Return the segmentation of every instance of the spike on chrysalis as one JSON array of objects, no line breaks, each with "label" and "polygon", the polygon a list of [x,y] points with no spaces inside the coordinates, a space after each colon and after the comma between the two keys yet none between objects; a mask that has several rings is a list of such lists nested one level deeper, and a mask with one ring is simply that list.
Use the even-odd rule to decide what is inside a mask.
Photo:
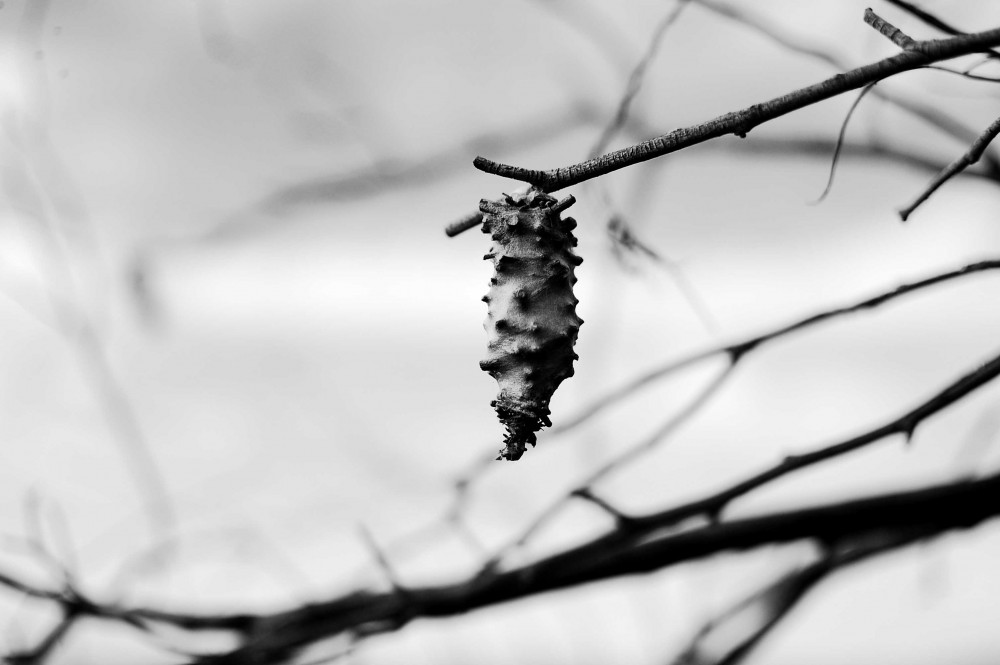
[{"label": "spike on chrysalis", "polygon": [[488,306],[488,315],[484,326],[488,336],[488,351],[480,366],[495,377],[499,386],[499,394],[492,404],[506,429],[505,446],[500,452],[501,459],[518,460],[529,445],[536,445],[536,432],[549,425],[549,402],[559,384],[574,374],[573,361],[579,357],[573,351],[581,321],[576,315],[572,286],[576,281],[574,270],[581,260],[571,252],[577,241],[571,231],[577,224],[572,218],[560,219],[560,213],[574,203],[571,196],[559,201],[537,189],[531,187],[525,194],[504,195],[499,201],[483,201],[479,207],[484,214],[483,231],[494,240],[485,258],[493,262],[495,272],[484,300]]}]

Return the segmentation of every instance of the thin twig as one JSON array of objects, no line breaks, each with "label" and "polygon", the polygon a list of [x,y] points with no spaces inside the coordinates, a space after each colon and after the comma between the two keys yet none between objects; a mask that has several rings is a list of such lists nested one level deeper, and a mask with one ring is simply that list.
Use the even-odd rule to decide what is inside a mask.
[{"label": "thin twig", "polygon": [[852,104],[847,113],[841,126],[831,162],[828,180],[822,193],[814,203],[817,204],[825,200],[832,187],[842,147],[849,122],[854,112],[862,100],[877,84],[877,82],[873,82],[864,87]]},{"label": "thin twig", "polygon": [[922,68],[924,69],[940,71],[963,77],[970,80],[993,83],[1000,83],[1000,78],[997,78],[973,74],[967,71],[960,71],[941,66],[929,65]]},{"label": "thin twig", "polygon": [[866,8],[864,15],[864,22],[902,49],[907,50],[914,48],[917,42],[906,34],[901,30],[882,18],[874,12],[871,8]]},{"label": "thin twig", "polygon": [[570,490],[557,499],[544,510],[510,542],[499,549],[493,556],[488,565],[495,565],[511,551],[524,545],[545,525],[550,522],[575,496],[585,496],[598,481],[665,441],[668,437],[702,409],[731,376],[736,362],[731,362],[710,382],[680,411],[668,418],[665,423],[652,434],[590,473]]},{"label": "thin twig", "polygon": [[71,614],[63,617],[38,644],[29,651],[10,654],[4,658],[4,662],[10,665],[41,665],[48,658],[63,639],[75,623],[75,617]]},{"label": "thin twig", "polygon": [[[736,156],[815,157],[828,159],[836,148],[836,143],[829,139],[804,137],[774,138],[758,137],[754,141],[738,142],[728,144],[714,143],[702,144],[697,150],[720,150]],[[931,174],[936,174],[940,169],[939,162],[922,154],[899,147],[890,146],[877,142],[854,142],[846,141],[841,146],[840,153],[841,159],[850,158],[859,159],[870,165],[874,160],[892,162]],[[960,175],[977,177],[994,182],[1000,182],[1000,173],[983,168],[981,159],[979,169],[968,169]]]},{"label": "thin twig", "polygon": [[[711,348],[676,360],[639,376],[620,387],[597,399],[551,429],[549,437],[559,436],[583,424],[606,409],[659,380],[674,374],[682,370],[720,355],[727,355],[734,364],[742,359],[745,354],[771,341],[835,318],[868,309],[872,309],[900,297],[940,283],[986,271],[1000,269],[1000,258],[972,263],[957,269],[937,274],[914,282],[903,284],[893,289],[851,304],[822,312],[773,329],[767,332],[736,342]],[[477,459],[457,480],[455,494],[446,514],[449,519],[461,513],[467,504],[469,488],[492,467],[494,453],[486,453]],[[830,145],[825,142],[816,147]]]},{"label": "thin twig", "polygon": [[1000,132],[1000,117],[998,117],[970,147],[968,151],[962,155],[939,173],[919,196],[907,207],[899,211],[901,219],[905,222],[911,214],[939,188],[946,182],[969,166],[978,162],[987,148]]},{"label": "thin twig", "polygon": [[617,132],[626,124],[632,103],[641,89],[647,70],[657,53],[668,30],[678,19],[690,0],[678,0],[673,8],[657,25],[642,57],[632,70],[623,93],[620,98],[614,115],[594,144],[588,154],[588,158],[594,158],[600,155],[606,148]]},{"label": "thin twig", "polygon": [[634,531],[634,518],[624,521],[610,534],[528,564],[500,572],[494,570],[454,584],[410,588],[406,593],[357,591],[320,602],[270,614],[203,615],[166,612],[151,609],[104,606],[69,593],[54,599],[75,615],[118,621],[144,630],[149,622],[164,623],[190,630],[230,630],[240,638],[242,646],[227,653],[199,658],[195,662],[216,665],[275,661],[291,657],[303,647],[343,633],[366,635],[397,630],[414,618],[454,616],[482,607],[606,579],[649,572],[723,552],[810,539],[835,546],[878,532],[918,534],[925,537],[955,529],[968,529],[1000,513],[1000,474],[977,480],[956,482],[926,488],[712,524],[683,532],[663,535],[648,530]]},{"label": "thin twig", "polygon": [[364,542],[370,551],[392,587],[397,590],[404,589],[400,579],[394,568],[390,563],[387,556],[379,546],[374,537],[365,525],[359,524],[358,528]]},{"label": "thin twig", "polygon": [[483,221],[483,216],[481,212],[476,211],[450,224],[445,228],[445,232],[448,237],[454,237],[465,231],[479,226]]},{"label": "thin twig", "polygon": [[[759,33],[784,48],[827,64],[840,71],[848,70],[850,66],[847,61],[833,53],[817,48],[814,42],[801,39],[798,34],[783,31],[776,26],[768,23],[762,18],[746,12],[743,8],[719,4],[710,0],[691,0],[699,5],[721,16],[734,21]],[[915,117],[964,144],[968,144],[976,138],[979,132],[967,126],[963,122],[943,111],[916,98],[909,98],[877,87],[872,93],[876,97]],[[1000,160],[992,155],[987,155],[989,171],[1000,174]]]},{"label": "thin twig", "polygon": [[979,367],[956,380],[926,400],[894,419],[860,434],[809,452],[787,456],[779,463],[709,496],[636,520],[636,528],[661,528],[674,525],[688,518],[702,515],[711,517],[717,515],[734,500],[791,473],[816,464],[857,450],[896,434],[902,434],[908,441],[923,421],[950,406],[960,399],[991,382],[1000,375],[1000,354]]},{"label": "thin twig", "polygon": [[[902,434],[909,439],[919,424],[963,397],[1000,376],[1000,355],[955,381],[928,399],[889,422],[860,434],[810,452],[788,456],[779,463],[725,489],[699,499],[643,517],[630,518],[628,525],[632,534],[647,533],[653,530],[671,527],[685,520],[700,516],[714,520],[732,501],[793,472],[854,451],[895,434]],[[560,499],[523,530],[521,534],[501,550],[490,562],[495,567],[503,555],[524,543],[560,509],[566,499]],[[619,539],[629,534],[623,529],[611,535]]]},{"label": "thin twig", "polygon": [[[967,34],[926,11],[904,0],[886,0],[886,2],[899,8],[909,13],[927,24],[947,34],[956,36]],[[988,54],[988,59],[1000,59],[1000,53],[987,49],[982,52]]]},{"label": "thin twig", "polygon": [[[678,658],[672,661],[673,665],[735,665],[742,662],[799,604],[818,584],[838,570],[863,561],[873,556],[893,551],[912,543],[925,535],[919,532],[885,534],[869,542],[861,542],[853,546],[841,547],[827,553],[819,560],[785,574],[705,623]],[[713,643],[719,640],[728,640],[730,644],[720,645]]]},{"label": "thin twig", "polygon": [[473,161],[476,168],[491,174],[532,184],[548,192],[553,192],[638,163],[666,155],[699,143],[729,134],[744,136],[755,127],[794,111],[846,92],[937,61],[946,60],[977,51],[981,48],[1000,44],[1000,27],[989,31],[946,39],[917,42],[912,48],[880,61],[854,69],[774,99],[723,115],[706,122],[669,133],[579,164],[543,171],[502,164],[479,156]]},{"label": "thin twig", "polygon": [[660,379],[716,356],[724,354],[739,360],[748,352],[766,343],[831,319],[867,309],[872,309],[900,297],[940,283],[986,271],[1000,269],[1000,259],[990,259],[969,264],[958,269],[936,274],[917,281],[903,284],[893,289],[851,304],[824,311],[731,344],[714,347],[676,360],[639,376],[581,409],[577,415],[564,420],[562,424],[552,428],[552,433],[562,433],[580,425],[607,408]]},{"label": "thin twig", "polygon": [[809,539],[834,544],[858,539],[875,532],[931,535],[954,529],[970,528],[1000,513],[1000,476],[949,484],[749,518],[696,528],[677,534],[651,535],[614,542],[602,538],[503,572],[494,571],[452,585],[411,588],[406,599],[392,593],[360,592],[276,614],[256,617],[242,647],[234,651],[197,660],[198,664],[227,665],[249,662],[272,662],[277,658],[287,658],[306,645],[356,629],[367,635],[396,630],[416,617],[449,617],[482,607],[606,579],[649,572],[723,552]]}]

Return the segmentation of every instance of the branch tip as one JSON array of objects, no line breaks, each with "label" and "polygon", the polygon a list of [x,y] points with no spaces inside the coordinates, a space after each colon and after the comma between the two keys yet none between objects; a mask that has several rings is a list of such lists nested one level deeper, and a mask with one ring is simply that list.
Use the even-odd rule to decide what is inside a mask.
[{"label": "branch tip", "polygon": [[575,204],[576,200],[573,195],[569,195],[561,200],[553,206],[553,210],[557,212],[562,212],[570,207]]},{"label": "branch tip", "polygon": [[917,42],[907,35],[902,31],[880,17],[870,8],[866,8],[863,21],[891,41],[903,50],[912,50]]},{"label": "branch tip", "polygon": [[454,237],[464,232],[481,224],[483,220],[483,216],[479,211],[468,215],[450,224],[446,227],[445,232],[448,237]]}]

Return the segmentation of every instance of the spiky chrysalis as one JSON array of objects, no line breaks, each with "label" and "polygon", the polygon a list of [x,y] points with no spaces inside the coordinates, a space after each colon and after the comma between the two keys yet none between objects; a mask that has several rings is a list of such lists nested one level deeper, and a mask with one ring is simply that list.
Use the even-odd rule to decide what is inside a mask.
[{"label": "spiky chrysalis", "polygon": [[582,320],[576,314],[577,300],[571,287],[577,282],[573,269],[583,261],[570,250],[577,243],[572,231],[577,223],[571,218],[561,219],[560,212],[574,202],[571,196],[561,202],[538,189],[530,188],[525,194],[507,195],[499,201],[482,200],[483,232],[491,235],[493,243],[484,259],[493,261],[494,269],[489,291],[483,299],[488,304],[488,314],[484,325],[488,338],[487,356],[479,365],[499,383],[499,394],[492,404],[506,429],[505,446],[497,459],[518,460],[528,444],[535,445],[537,430],[549,425],[549,402],[559,383],[574,374],[573,363],[578,357],[573,350]]}]

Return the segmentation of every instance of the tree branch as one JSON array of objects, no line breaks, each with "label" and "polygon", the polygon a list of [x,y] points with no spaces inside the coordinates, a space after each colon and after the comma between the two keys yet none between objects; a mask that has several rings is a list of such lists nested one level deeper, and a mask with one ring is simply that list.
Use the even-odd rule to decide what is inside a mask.
[{"label": "tree branch", "polygon": [[564,420],[562,424],[552,428],[551,434],[560,433],[579,426],[607,408],[617,403],[658,380],[688,367],[720,355],[727,355],[737,363],[746,354],[766,343],[829,320],[857,312],[876,308],[888,302],[934,285],[982,272],[1000,269],[1000,259],[991,259],[969,264],[957,269],[941,273],[913,282],[903,284],[890,291],[884,292],[857,302],[818,313],[740,341],[715,347],[681,358],[641,375],[582,408],[577,414]]},{"label": "tree branch", "polygon": [[199,659],[198,665],[235,665],[250,662],[267,662],[291,656],[308,644],[353,630],[368,635],[397,629],[416,617],[449,617],[480,608],[534,595],[621,576],[646,573],[724,552],[808,539],[833,544],[881,533],[928,536],[949,530],[970,528],[1000,513],[1000,475],[980,479],[779,513],[691,529],[683,533],[644,536],[617,542],[602,538],[524,566],[499,573],[492,571],[464,582],[442,586],[410,588],[405,599],[397,594],[361,592],[285,612],[258,617],[241,648],[227,654]]},{"label": "tree branch", "polygon": [[902,49],[907,50],[914,48],[916,41],[907,35],[901,30],[879,16],[870,8],[866,8],[864,15],[864,22]]},{"label": "tree branch", "polygon": [[902,221],[907,221],[908,217],[940,187],[946,182],[961,172],[966,168],[978,162],[987,148],[1000,132],[1000,117],[998,117],[972,145],[969,150],[941,171],[918,197],[907,207],[899,211]]},{"label": "tree branch", "polygon": [[[926,11],[904,0],[886,0],[887,3],[895,6],[907,12],[927,24],[949,35],[962,35],[967,34]],[[992,50],[986,49],[981,52],[989,55],[989,59],[1000,59],[1000,54]]]},{"label": "tree branch", "polygon": [[548,192],[553,192],[638,163],[659,157],[726,134],[744,135],[759,125],[804,107],[880,80],[936,62],[976,52],[984,48],[1000,44],[1000,27],[989,31],[945,39],[916,42],[911,48],[886,59],[839,74],[818,83],[739,111],[731,112],[701,124],[677,130],[579,164],[543,171],[501,164],[479,156],[473,161],[476,168],[488,173],[529,183]]},{"label": "tree branch", "polygon": [[231,652],[197,658],[198,665],[242,665],[253,662],[274,662],[292,657],[304,646],[344,633],[367,635],[396,630],[415,618],[447,617],[533,595],[622,576],[645,573],[724,552],[813,538],[829,547],[879,534],[898,534],[902,537],[928,537],[948,530],[970,528],[1000,513],[1000,474],[977,480],[967,480],[915,490],[713,524],[677,533],[633,529],[634,517],[622,522],[608,535],[529,564],[501,572],[489,568],[471,579],[448,585],[407,588],[407,593],[358,591],[321,602],[271,614],[198,615],[99,605],[69,591],[56,599],[68,617],[87,616],[122,622],[143,630],[153,623],[164,623],[190,630],[231,630],[241,639],[241,646]]},{"label": "tree branch", "polygon": [[747,655],[790,614],[803,598],[821,582],[837,570],[863,561],[875,555],[883,554],[912,543],[927,534],[912,531],[903,533],[891,533],[845,545],[828,552],[819,560],[785,574],[705,623],[678,658],[672,661],[672,665],[735,665],[742,662]]},{"label": "tree branch", "polygon": [[[763,19],[747,13],[740,8],[718,4],[710,0],[691,0],[697,4],[723,17],[737,22],[756,31],[782,47],[825,63],[839,70],[845,70],[849,68],[845,61],[832,53],[819,49],[811,42],[803,41],[793,34],[783,32],[775,26],[766,23]],[[912,99],[876,87],[872,92],[874,96],[923,121],[933,127],[963,143],[969,143],[975,139],[978,133],[947,113],[916,98]],[[996,176],[1000,171],[1000,162],[992,155],[986,155],[988,170]],[[758,138],[752,145],[762,141]]]}]

